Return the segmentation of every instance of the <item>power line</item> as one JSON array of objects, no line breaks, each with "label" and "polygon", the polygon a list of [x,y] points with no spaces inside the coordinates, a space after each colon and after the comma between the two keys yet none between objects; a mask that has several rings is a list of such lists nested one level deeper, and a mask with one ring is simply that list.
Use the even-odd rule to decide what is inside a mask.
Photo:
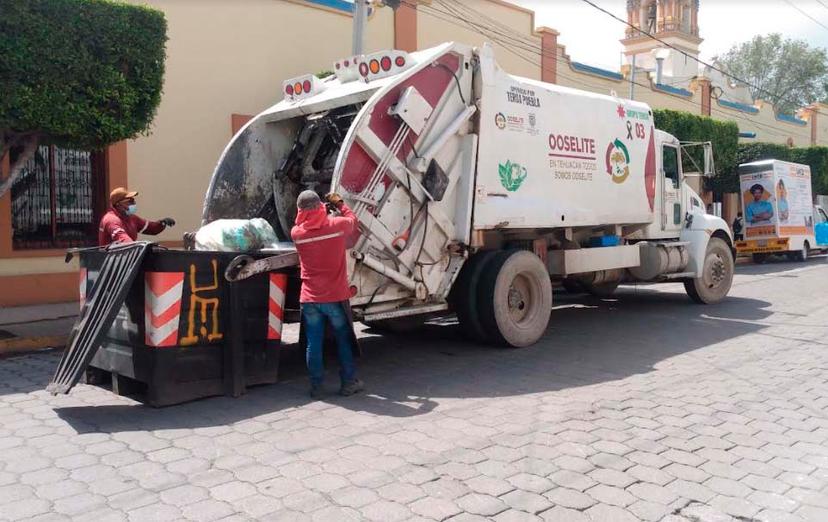
[{"label": "power line", "polygon": [[828,9],[828,4],[827,4],[822,0],[816,0],[821,6],[827,9]]},{"label": "power line", "polygon": [[[445,18],[430,13],[426,13],[456,25],[461,26],[456,20],[460,20],[480,34],[489,38],[503,46],[505,50],[531,64],[546,70],[542,65],[531,60],[510,48],[510,44],[486,32],[491,30],[490,26],[480,26],[474,23],[474,17],[486,17],[476,12],[469,10],[465,13],[454,10],[450,12],[441,11],[431,6],[420,6],[451,17]],[[768,133],[781,138],[787,138],[787,135],[779,133],[776,128],[748,118],[739,114],[731,114],[711,106],[711,110],[716,112],[729,119],[739,119],[753,126],[767,129]],[[523,49],[544,56],[550,56],[542,48],[533,42],[529,42],[521,35],[507,26],[506,31],[519,36],[515,38],[506,36],[513,41],[521,41],[526,42]],[[581,78],[575,78],[568,76],[560,71],[555,71],[558,75],[579,85],[590,87],[597,92],[604,91],[604,87],[589,83]],[[680,102],[696,109],[695,104],[684,98],[668,92],[662,93],[674,98]],[[651,89],[650,85],[637,82],[631,82],[645,89]],[[453,6],[463,5],[461,1],[453,2]],[[440,4],[448,7],[443,0],[435,0]],[[567,63],[572,64],[571,58]]]},{"label": "power line", "polygon": [[[795,4],[790,0],[785,0],[785,2],[798,11],[804,16],[808,18],[815,23],[819,25],[828,31],[828,27],[824,24]],[[824,4],[821,5],[825,6]]]},{"label": "power line", "polygon": [[[530,59],[510,47],[517,47],[541,56],[552,56],[543,51],[542,47],[526,38],[512,28],[504,27],[507,34],[503,34],[493,30],[490,24],[492,19],[487,20],[485,25],[479,25],[474,22],[475,17],[479,20],[487,17],[470,9],[461,2],[457,1],[451,4],[455,7],[459,5],[467,9],[465,13],[458,10],[449,8],[443,0],[435,0],[449,11],[443,11],[431,6],[420,4],[417,8],[422,9],[424,13],[460,27],[468,26],[471,30],[500,44],[506,51],[531,64],[544,70],[548,70],[543,65]],[[788,138],[790,135],[782,134],[774,127],[748,118],[739,114],[731,114],[711,105],[711,112],[715,112],[730,120],[740,120],[757,128],[765,129],[768,134],[781,138]],[[597,92],[603,91],[605,87],[592,84],[580,78],[574,78],[556,70],[556,74],[577,84],[590,87]],[[695,109],[697,108],[694,103],[682,97],[669,93],[663,93]],[[636,85],[650,90],[652,86],[641,83],[632,82]],[[512,42],[505,41],[500,37],[504,37]],[[571,65],[571,59],[564,58]],[[404,0],[402,1],[409,5],[414,5]],[[497,33],[497,37],[490,33]],[[510,37],[508,33],[515,35]]]},{"label": "power line", "polygon": [[[752,88],[757,92],[763,92],[770,96],[770,100],[778,97],[777,96],[763,88],[753,84],[726,71],[717,66],[706,62],[669,43],[621,18],[590,0],[581,0],[585,3],[602,12],[642,34],[656,41],[705,66]],[[786,100],[791,102],[795,105],[800,105],[796,100]],[[784,0],[794,7],[800,9],[789,0]],[[828,29],[828,26],[822,26]],[[782,100],[787,98],[778,98]]]}]

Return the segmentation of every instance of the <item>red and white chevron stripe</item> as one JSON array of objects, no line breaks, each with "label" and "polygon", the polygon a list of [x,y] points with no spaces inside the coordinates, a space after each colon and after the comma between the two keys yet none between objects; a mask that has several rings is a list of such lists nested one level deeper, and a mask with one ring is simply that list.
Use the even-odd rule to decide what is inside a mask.
[{"label": "red and white chevron stripe", "polygon": [[284,307],[287,282],[287,274],[271,273],[269,277],[268,329],[267,340],[280,340],[282,335],[282,329],[284,317]]},{"label": "red and white chevron stripe", "polygon": [[176,346],[178,342],[178,337],[184,276],[184,272],[145,272],[145,344],[154,347]]}]

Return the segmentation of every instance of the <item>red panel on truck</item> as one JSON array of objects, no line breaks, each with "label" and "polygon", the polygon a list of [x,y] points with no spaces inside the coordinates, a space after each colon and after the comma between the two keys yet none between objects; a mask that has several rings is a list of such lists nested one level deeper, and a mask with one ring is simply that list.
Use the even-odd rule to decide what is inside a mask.
[{"label": "red panel on truck", "polygon": [[[431,106],[435,107],[448,90],[454,86],[454,74],[459,70],[461,59],[456,53],[448,53],[435,60],[441,66],[430,66],[425,68],[391,88],[382,98],[375,102],[368,124],[369,128],[387,145],[391,143],[401,124],[399,119],[388,114],[388,108],[397,102],[402,92],[410,86],[414,86]],[[370,180],[377,163],[355,142],[349,152],[342,173],[340,184],[349,192],[357,194],[362,192]],[[410,139],[405,140],[400,147],[397,157],[404,162],[412,151],[412,144],[417,142],[418,136],[411,131]],[[386,176],[383,181],[386,186],[391,182]]]}]

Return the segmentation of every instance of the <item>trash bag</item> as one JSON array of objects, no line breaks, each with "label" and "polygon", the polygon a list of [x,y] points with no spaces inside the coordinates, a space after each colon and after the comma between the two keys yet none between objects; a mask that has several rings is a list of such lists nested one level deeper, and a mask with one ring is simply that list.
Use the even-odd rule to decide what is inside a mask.
[{"label": "trash bag", "polygon": [[259,250],[266,248],[274,248],[279,241],[272,227],[265,219],[259,218],[252,219],[222,219],[214,221],[200,228],[195,234],[195,250],[204,251],[237,252],[247,252]]}]

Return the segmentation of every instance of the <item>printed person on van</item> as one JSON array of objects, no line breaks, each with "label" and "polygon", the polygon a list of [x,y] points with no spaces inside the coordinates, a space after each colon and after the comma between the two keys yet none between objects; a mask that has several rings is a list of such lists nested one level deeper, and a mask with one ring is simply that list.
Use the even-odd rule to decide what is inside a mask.
[{"label": "printed person on van", "polygon": [[763,199],[764,193],[764,187],[758,183],[751,186],[750,191],[753,197],[753,201],[746,206],[746,218],[749,224],[755,225],[768,222],[772,219],[774,214],[773,205],[768,201]]},{"label": "printed person on van", "polygon": [[352,395],[365,389],[363,382],[355,377],[355,364],[353,360],[354,336],[349,310],[351,293],[347,277],[346,249],[349,241],[357,228],[357,218],[337,193],[325,196],[332,214],[330,216],[317,193],[307,189],[298,195],[297,202],[297,215],[291,235],[299,256],[302,283],[300,297],[301,310],[307,342],[306,351],[306,361],[311,383],[310,395],[314,400],[322,398],[324,377],[323,350],[326,323],[330,324],[337,344],[341,383],[340,394],[344,396]]},{"label": "printed person on van", "polygon": [[777,184],[776,190],[777,196],[777,206],[779,215],[779,219],[782,223],[789,219],[789,207],[787,195],[787,191],[784,182],[781,178]]},{"label": "printed person on van", "polygon": [[129,191],[123,187],[117,187],[110,193],[110,207],[101,220],[99,227],[98,242],[99,246],[106,246],[113,243],[127,243],[136,241],[139,233],[150,235],[158,235],[167,228],[175,225],[175,221],[171,218],[164,218],[158,221],[151,221],[143,219],[136,214],[137,205],[135,199],[139,192]]}]

